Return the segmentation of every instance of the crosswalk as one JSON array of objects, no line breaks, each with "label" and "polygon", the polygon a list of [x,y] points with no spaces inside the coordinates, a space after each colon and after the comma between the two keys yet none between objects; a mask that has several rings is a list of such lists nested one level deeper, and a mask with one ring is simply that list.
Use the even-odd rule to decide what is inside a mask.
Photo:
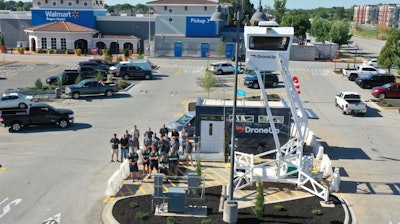
[{"label": "crosswalk", "polygon": [[[280,183],[264,182],[264,199],[266,203],[272,203],[303,198],[313,196],[309,193],[295,188],[295,185],[283,184]],[[216,162],[202,162],[202,174],[205,180],[205,187],[225,186],[229,184],[230,171],[226,163]],[[123,186],[116,196],[116,198],[130,196],[151,195],[154,191],[154,180],[152,179],[144,178],[143,182],[133,181],[130,179],[124,180]],[[195,172],[195,167],[184,165],[182,163],[178,170],[178,179],[170,180],[163,184],[163,189],[166,193],[170,187],[187,187],[187,183],[186,178],[188,173]],[[256,195],[255,186],[249,189],[247,188],[240,190],[234,191],[234,197],[238,202],[240,208],[254,206],[254,203]],[[114,198],[107,197],[104,201],[106,203],[113,202]]]}]

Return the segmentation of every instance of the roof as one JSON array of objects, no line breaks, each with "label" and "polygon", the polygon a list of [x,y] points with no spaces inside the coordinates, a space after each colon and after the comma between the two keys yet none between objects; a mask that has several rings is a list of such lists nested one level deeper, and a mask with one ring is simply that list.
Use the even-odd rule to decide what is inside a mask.
[{"label": "roof", "polygon": [[146,2],[146,5],[217,5],[218,3],[217,1],[207,0],[158,0],[154,1]]},{"label": "roof", "polygon": [[[233,105],[233,100],[213,99],[204,99],[201,105],[202,106],[219,106],[232,107]],[[245,107],[260,108],[264,108],[265,106],[264,101],[258,101],[242,100],[238,100],[237,103],[237,107]],[[287,104],[282,100],[275,101],[274,99],[273,101],[268,101],[269,106],[272,107],[284,108],[288,108]]]},{"label": "roof", "polygon": [[123,39],[141,39],[133,35],[113,35],[103,34],[101,38],[104,39],[112,39],[116,40]]},{"label": "roof", "polygon": [[59,22],[54,22],[36,26],[25,29],[27,31],[33,31],[62,32],[98,32],[97,30],[89,28],[79,25],[70,22],[62,21],[57,21]]}]

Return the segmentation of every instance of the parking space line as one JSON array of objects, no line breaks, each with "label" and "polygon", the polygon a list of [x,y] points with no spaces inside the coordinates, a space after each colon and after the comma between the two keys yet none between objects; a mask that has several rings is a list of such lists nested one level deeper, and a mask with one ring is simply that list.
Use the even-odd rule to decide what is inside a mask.
[{"label": "parking space line", "polygon": [[309,74],[304,71],[302,71],[301,74],[308,80],[310,80],[310,76],[308,75]]},{"label": "parking space line", "polygon": [[178,69],[174,74],[174,76],[178,76],[181,72],[182,74],[183,69],[184,68],[178,68]]},{"label": "parking space line", "polygon": [[0,157],[5,157],[14,156],[29,155],[34,154],[34,152],[22,152],[20,153],[5,154],[0,154]]},{"label": "parking space line", "polygon": [[4,167],[0,168],[0,173],[3,172],[7,170],[7,167]]},{"label": "parking space line", "polygon": [[58,65],[60,66],[57,66],[54,68],[47,71],[46,72],[46,73],[50,73],[56,70],[60,70],[60,68],[64,69],[65,66]]},{"label": "parking space line", "polygon": [[24,141],[10,142],[4,142],[0,143],[0,145],[12,145],[25,144],[40,143],[44,143],[55,142],[55,140],[41,139],[39,140]]},{"label": "parking space line", "polygon": [[[228,183],[228,179],[226,179],[226,178],[222,176],[213,169],[210,169],[208,168],[206,169],[212,172],[222,180],[226,183]],[[217,180],[216,181],[222,185],[223,185],[223,183]],[[228,175],[227,174],[226,172],[226,175],[227,176],[230,176]]]}]

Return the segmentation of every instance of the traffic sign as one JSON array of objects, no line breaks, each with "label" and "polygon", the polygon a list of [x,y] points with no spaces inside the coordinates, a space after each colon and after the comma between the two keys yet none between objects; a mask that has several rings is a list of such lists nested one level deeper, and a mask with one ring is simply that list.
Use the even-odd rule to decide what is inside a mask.
[{"label": "traffic sign", "polygon": [[92,54],[96,55],[98,51],[97,48],[94,47],[92,48],[91,49]]},{"label": "traffic sign", "polygon": [[207,51],[206,54],[207,57],[210,57],[211,56],[211,52]]},{"label": "traffic sign", "polygon": [[340,53],[339,51],[335,51],[334,54],[335,57],[337,57],[341,54]]}]

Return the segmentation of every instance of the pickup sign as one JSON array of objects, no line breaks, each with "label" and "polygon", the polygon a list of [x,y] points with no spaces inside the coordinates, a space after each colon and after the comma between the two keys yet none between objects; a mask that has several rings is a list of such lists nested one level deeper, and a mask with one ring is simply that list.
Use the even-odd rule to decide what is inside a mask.
[{"label": "pickup sign", "polygon": [[365,102],[361,100],[361,97],[359,93],[353,92],[341,92],[335,96],[335,105],[341,109],[344,115],[345,114],[359,114],[364,115],[367,111],[367,106]]},{"label": "pickup sign", "polygon": [[23,127],[33,125],[41,125],[56,124],[61,128],[65,128],[74,122],[74,111],[67,109],[58,109],[51,106],[47,104],[33,104],[26,110],[5,110],[1,111],[0,118],[0,124],[6,127],[10,127],[10,132],[19,132]]},{"label": "pickup sign", "polygon": [[367,77],[370,75],[375,75],[384,74],[386,73],[385,70],[375,68],[375,67],[372,66],[362,65],[355,68],[343,69],[343,75],[347,77],[351,81],[355,81],[356,78],[360,77],[365,78],[363,77]]},{"label": "pickup sign", "polygon": [[96,80],[82,80],[82,81],[75,85],[70,85],[65,88],[65,94],[70,96],[75,99],[77,99],[82,95],[100,94],[104,94],[109,97],[113,95],[114,93],[119,91],[119,86],[114,83],[100,82]]}]

